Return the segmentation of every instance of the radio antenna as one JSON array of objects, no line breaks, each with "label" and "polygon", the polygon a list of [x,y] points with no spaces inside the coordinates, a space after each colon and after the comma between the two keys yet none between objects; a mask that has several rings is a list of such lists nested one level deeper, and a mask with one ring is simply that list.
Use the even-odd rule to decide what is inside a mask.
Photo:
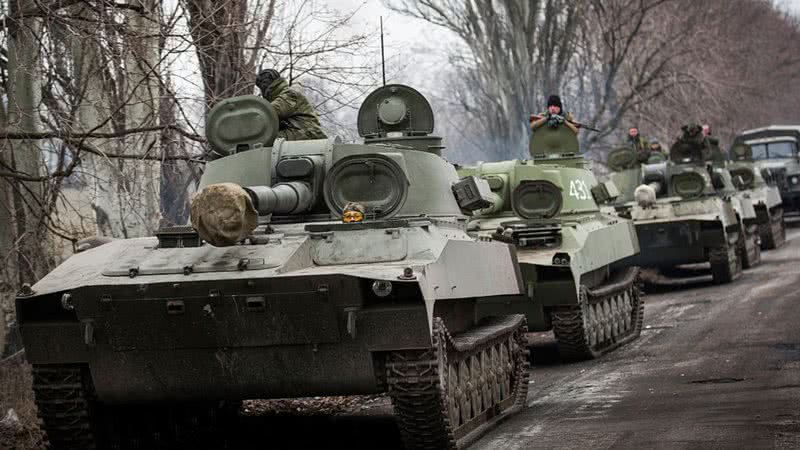
[{"label": "radio antenna", "polygon": [[383,82],[383,86],[387,85],[386,84],[385,60],[384,49],[384,42],[383,25],[382,16],[380,16],[380,34],[381,52],[382,74]]}]

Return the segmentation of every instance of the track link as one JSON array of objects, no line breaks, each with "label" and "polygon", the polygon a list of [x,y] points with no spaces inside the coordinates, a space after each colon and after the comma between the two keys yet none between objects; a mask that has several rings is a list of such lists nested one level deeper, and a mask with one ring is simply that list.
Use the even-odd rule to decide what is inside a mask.
[{"label": "track link", "polygon": [[105,406],[96,404],[91,379],[87,365],[76,364],[72,365],[33,365],[33,387],[39,414],[51,449],[91,449],[138,450],[186,448],[228,448],[228,442],[220,431],[221,421],[234,416],[235,406],[226,406],[222,415],[220,405],[208,405]]},{"label": "track link", "polygon": [[756,226],[752,226],[751,231],[740,234],[739,245],[739,253],[738,255],[742,262],[742,269],[749,269],[759,264],[761,260],[761,246],[760,237]]},{"label": "track link", "polygon": [[786,232],[785,227],[785,223],[783,217],[783,213],[781,209],[777,209],[769,214],[769,221],[764,223],[759,224],[759,234],[761,237],[761,249],[766,250],[775,249],[781,246],[785,241]]},{"label": "track link", "polygon": [[741,275],[742,271],[742,261],[738,254],[738,245],[729,245],[712,248],[709,252],[709,260],[711,268],[712,276],[714,283],[719,284],[723,284],[730,283]]},{"label": "track link", "polygon": [[580,290],[579,305],[558,307],[552,314],[553,331],[558,342],[561,360],[576,361],[596,358],[617,348],[637,338],[641,333],[644,311],[644,304],[640,287],[639,267],[632,267],[619,274],[613,282],[592,290],[581,285]]},{"label": "track link", "polygon": [[386,378],[398,423],[406,448],[416,450],[460,449],[467,446],[504,418],[523,408],[527,396],[529,363],[525,337],[527,330],[524,315],[515,315],[490,319],[480,326],[454,337],[450,335],[441,319],[434,318],[432,333],[432,347],[428,349],[393,352],[387,355]]},{"label": "track link", "polygon": [[86,369],[80,365],[60,365],[46,366],[34,365],[32,370],[33,378],[33,385],[39,417],[43,423],[50,448],[57,449],[97,449],[95,431],[93,424],[93,403],[88,394],[92,390],[87,384]]}]

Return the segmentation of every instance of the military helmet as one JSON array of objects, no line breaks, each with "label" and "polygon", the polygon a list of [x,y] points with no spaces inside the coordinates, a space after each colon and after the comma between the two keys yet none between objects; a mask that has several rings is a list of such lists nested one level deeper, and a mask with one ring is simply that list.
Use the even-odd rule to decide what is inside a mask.
[{"label": "military helmet", "polygon": [[266,69],[259,72],[256,78],[255,83],[257,87],[261,90],[262,97],[269,99],[270,85],[275,81],[283,78],[278,71],[274,69]]}]

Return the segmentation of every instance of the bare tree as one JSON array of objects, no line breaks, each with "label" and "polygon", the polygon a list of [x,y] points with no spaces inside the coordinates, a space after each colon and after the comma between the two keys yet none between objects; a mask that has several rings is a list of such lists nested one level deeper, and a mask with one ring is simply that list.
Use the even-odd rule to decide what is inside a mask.
[{"label": "bare tree", "polygon": [[441,0],[403,1],[387,2],[391,8],[449,30],[457,36],[462,45],[452,50],[448,62],[453,66],[453,76],[446,88],[452,95],[453,103],[464,117],[459,123],[480,135],[472,150],[492,159],[523,155],[528,134],[527,118],[531,112],[540,112],[547,94],[559,92],[567,81],[568,70],[577,40],[579,11],[577,3],[560,0],[538,0],[527,2],[512,0],[491,1],[475,0],[467,1]]}]

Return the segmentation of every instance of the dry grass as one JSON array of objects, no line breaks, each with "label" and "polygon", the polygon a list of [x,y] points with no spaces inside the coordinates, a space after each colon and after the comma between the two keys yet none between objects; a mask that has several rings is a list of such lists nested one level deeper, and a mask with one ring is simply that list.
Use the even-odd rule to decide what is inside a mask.
[{"label": "dry grass", "polygon": [[0,424],[0,448],[23,450],[44,448],[44,435],[38,425],[34,396],[31,386],[32,380],[30,366],[25,362],[23,354],[19,354],[0,362],[0,420],[5,417],[9,409],[13,409],[20,421],[9,425]]}]

